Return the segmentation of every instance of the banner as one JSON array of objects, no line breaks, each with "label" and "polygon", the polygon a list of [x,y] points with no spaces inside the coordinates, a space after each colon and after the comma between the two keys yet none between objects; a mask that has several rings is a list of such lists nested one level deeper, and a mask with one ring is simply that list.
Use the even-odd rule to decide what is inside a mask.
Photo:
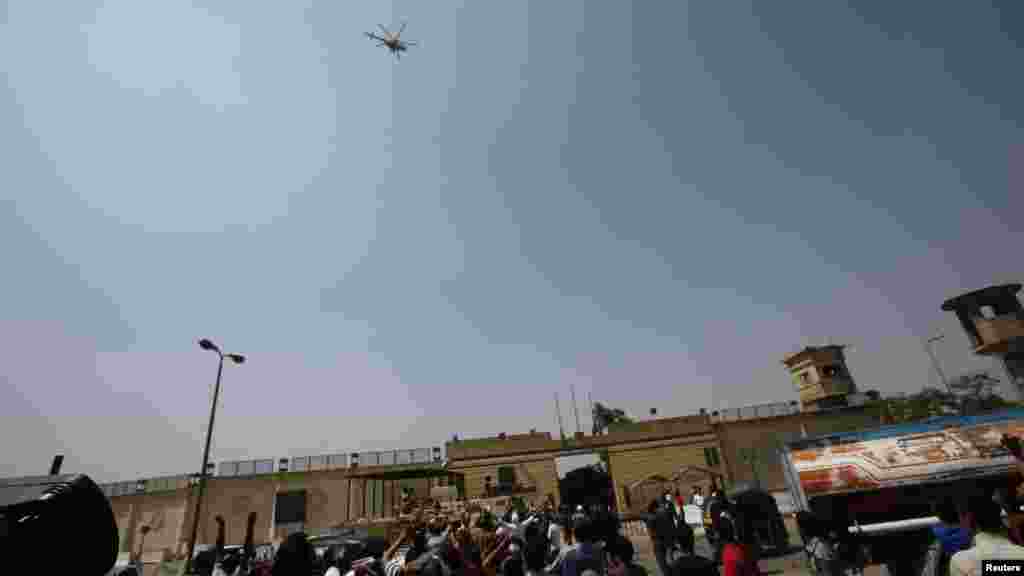
[{"label": "banner", "polygon": [[857,440],[839,439],[826,445],[795,449],[791,453],[791,459],[805,493],[808,497],[864,490],[872,490],[928,482],[948,481],[1009,472],[1016,460],[1000,445],[1003,434],[1024,437],[1024,421],[1015,418],[937,429],[933,426],[921,426],[922,430],[916,431],[911,427],[904,434],[894,430],[893,435]]}]

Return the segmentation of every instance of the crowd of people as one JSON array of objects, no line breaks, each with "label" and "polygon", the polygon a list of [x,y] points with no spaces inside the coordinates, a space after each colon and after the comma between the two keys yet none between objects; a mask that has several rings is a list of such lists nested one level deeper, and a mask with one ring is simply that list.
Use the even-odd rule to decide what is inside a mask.
[{"label": "crowd of people", "polygon": [[[398,535],[379,554],[361,545],[336,543],[318,552],[304,533],[291,534],[278,548],[271,563],[257,565],[240,556],[228,556],[218,561],[211,571],[216,576],[646,576],[646,570],[638,564],[634,544],[623,532],[618,514],[598,507],[555,510],[551,505],[539,509],[507,512],[499,517],[482,508],[451,515],[419,515],[403,524]],[[652,503],[644,517],[654,544],[658,568],[663,576],[719,574],[716,561],[695,554],[695,531],[684,522],[676,498],[666,493],[664,497]],[[716,536],[720,543],[722,571],[726,576],[753,576],[758,574],[755,557],[743,543],[736,522],[724,508],[716,516]]]},{"label": "crowd of people", "polygon": [[[376,549],[335,543],[318,554],[305,534],[292,534],[277,550],[272,562],[256,566],[239,557],[218,562],[212,576],[495,576],[645,576],[646,570],[637,563],[633,542],[624,534],[618,514],[601,507],[556,510],[549,504],[541,508],[510,510],[500,517],[481,507],[447,515],[438,510],[431,515],[419,513],[402,525],[397,537]],[[660,576],[706,575],[759,576],[760,546],[754,525],[756,517],[713,488],[707,499],[698,489],[685,501],[678,492],[666,492],[650,503],[641,518],[646,526]],[[938,505],[939,524],[928,529],[925,547],[908,544],[899,553],[908,559],[909,573],[922,576],[980,576],[982,559],[1024,560],[1024,532],[1018,528],[1018,483],[1006,488],[958,490]],[[822,519],[805,510],[797,515],[797,523],[805,548],[808,573],[826,576],[849,576],[861,573],[868,559],[844,521]],[[711,518],[705,534],[713,550],[709,558],[695,553],[695,531],[683,513],[686,506],[697,507]],[[1019,444],[1009,442],[1024,470],[1024,457]]]}]

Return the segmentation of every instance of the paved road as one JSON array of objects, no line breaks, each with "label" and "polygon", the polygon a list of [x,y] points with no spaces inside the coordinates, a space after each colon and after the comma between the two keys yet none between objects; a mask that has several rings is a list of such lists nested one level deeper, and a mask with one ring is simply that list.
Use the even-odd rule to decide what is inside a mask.
[{"label": "paved road", "polygon": [[[804,564],[803,554],[798,548],[785,555],[776,557],[762,557],[760,564],[762,575],[787,575],[807,574]],[[646,536],[630,536],[636,550],[637,561],[646,568],[650,576],[660,576],[656,564],[650,539]],[[707,558],[712,558],[712,550],[705,537],[698,537],[695,543],[696,553]]]}]

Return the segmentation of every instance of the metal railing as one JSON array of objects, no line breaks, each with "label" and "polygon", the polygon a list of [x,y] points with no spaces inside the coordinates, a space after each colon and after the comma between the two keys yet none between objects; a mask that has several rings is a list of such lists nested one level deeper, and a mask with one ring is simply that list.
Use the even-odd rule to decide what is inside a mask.
[{"label": "metal railing", "polygon": [[711,421],[725,422],[791,415],[797,414],[801,412],[799,404],[791,402],[777,402],[737,408],[731,408],[718,410],[711,413]]},{"label": "metal railing", "polygon": [[169,476],[104,484],[99,485],[101,489],[107,497],[131,495],[144,492],[148,493],[169,492],[187,488],[190,482],[190,475]]},{"label": "metal railing", "polygon": [[[269,458],[237,461],[224,461],[217,464],[215,474],[212,468],[210,474],[217,477],[240,477],[266,475],[282,472],[301,472],[345,469],[360,466],[394,466],[437,463],[441,461],[441,447],[412,449],[356,452],[348,454],[326,454],[276,459]],[[131,495],[132,494],[171,491],[188,488],[192,475],[171,476],[103,484],[99,486],[108,497]]]}]

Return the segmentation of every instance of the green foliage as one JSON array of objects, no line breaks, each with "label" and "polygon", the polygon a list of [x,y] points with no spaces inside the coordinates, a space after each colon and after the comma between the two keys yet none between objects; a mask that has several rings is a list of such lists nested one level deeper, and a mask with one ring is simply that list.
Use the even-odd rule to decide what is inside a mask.
[{"label": "green foliage", "polygon": [[480,438],[476,439],[460,439],[456,445],[460,448],[481,449],[499,447],[503,441],[499,438]]},{"label": "green foliage", "polygon": [[308,473],[303,471],[290,471],[288,472],[276,472],[273,476],[275,481],[284,482],[301,481],[308,477]]},{"label": "green foliage", "polygon": [[592,411],[593,425],[592,434],[596,435],[610,429],[611,426],[618,424],[631,424],[633,421],[626,414],[623,410],[607,407],[599,402],[595,402]]},{"label": "green foliage", "polygon": [[916,394],[907,396],[880,400],[877,404],[884,421],[895,423],[913,422],[943,415],[958,414],[979,414],[1012,407],[1014,403],[1008,402],[993,392],[998,381],[984,372],[957,376],[950,384],[951,391],[927,388]]},{"label": "green foliage", "polygon": [[631,421],[619,421],[610,423],[606,429],[608,433],[621,432],[628,432],[639,428],[638,423]]}]

